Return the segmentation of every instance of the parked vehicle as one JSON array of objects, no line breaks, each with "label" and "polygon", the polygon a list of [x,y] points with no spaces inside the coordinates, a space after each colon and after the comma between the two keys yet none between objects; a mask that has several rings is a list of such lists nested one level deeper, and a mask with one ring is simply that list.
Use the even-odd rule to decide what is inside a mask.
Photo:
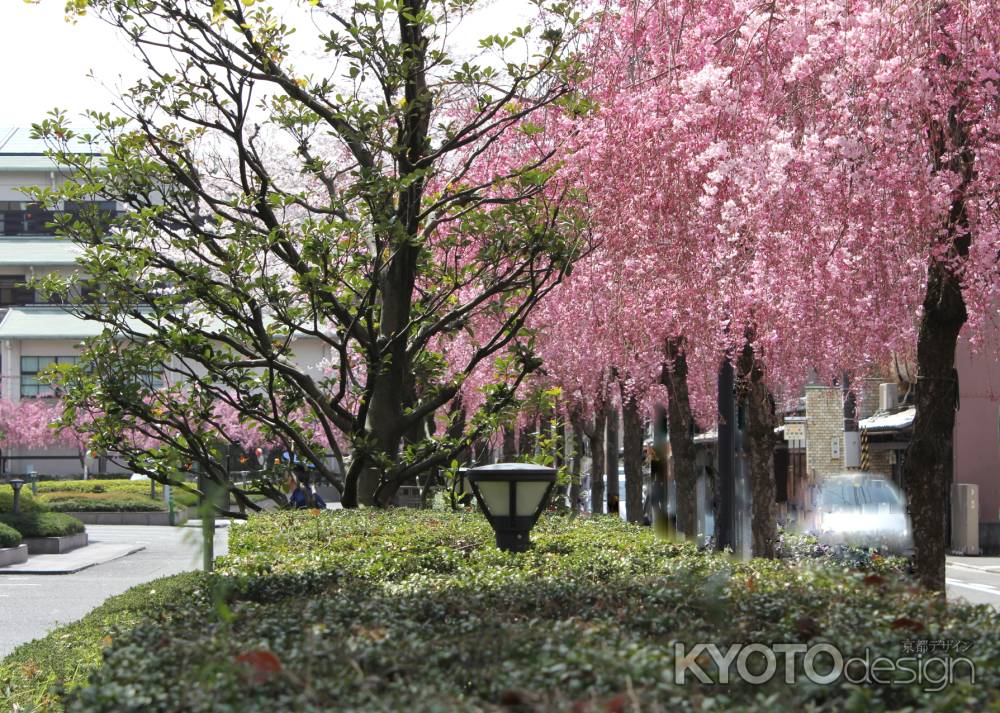
[{"label": "parked vehicle", "polygon": [[897,486],[890,480],[880,475],[863,472],[851,472],[823,478],[815,493],[813,531],[822,544],[846,544],[855,546],[885,548],[897,553],[906,553],[912,550],[912,535],[904,497]]}]

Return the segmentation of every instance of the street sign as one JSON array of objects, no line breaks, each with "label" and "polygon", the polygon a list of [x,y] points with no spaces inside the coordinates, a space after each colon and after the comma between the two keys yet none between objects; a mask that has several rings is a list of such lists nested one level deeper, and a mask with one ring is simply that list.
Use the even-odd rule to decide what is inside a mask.
[{"label": "street sign", "polygon": [[789,441],[805,441],[805,423],[786,423],[784,425],[784,440]]}]

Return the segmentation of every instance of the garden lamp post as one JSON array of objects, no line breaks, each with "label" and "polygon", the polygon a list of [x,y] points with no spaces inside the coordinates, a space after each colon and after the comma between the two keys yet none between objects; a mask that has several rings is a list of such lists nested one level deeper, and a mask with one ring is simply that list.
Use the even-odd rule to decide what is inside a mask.
[{"label": "garden lamp post", "polygon": [[496,534],[496,542],[499,549],[514,552],[524,552],[530,546],[529,533],[546,505],[556,480],[556,469],[529,463],[500,463],[461,470],[461,474],[467,477],[479,505]]},{"label": "garden lamp post", "polygon": [[12,479],[7,482],[13,489],[12,511],[14,515],[19,513],[19,505],[20,491],[25,482],[24,480],[18,479]]}]

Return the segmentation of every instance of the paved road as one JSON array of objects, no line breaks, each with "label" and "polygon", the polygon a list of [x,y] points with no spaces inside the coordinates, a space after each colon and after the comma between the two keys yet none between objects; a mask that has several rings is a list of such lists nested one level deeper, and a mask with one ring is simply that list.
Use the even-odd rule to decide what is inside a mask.
[{"label": "paved road", "polygon": [[[137,553],[69,575],[5,575],[0,578],[0,657],[5,656],[19,644],[41,637],[58,625],[71,622],[80,618],[107,598],[138,584],[167,575],[201,568],[201,535],[199,529],[189,527],[111,526],[87,526],[91,541],[143,545],[145,549]],[[228,527],[217,530],[215,549],[217,555],[225,553]]]},{"label": "paved road", "polygon": [[1000,609],[1000,558],[950,557],[946,569],[947,594],[950,600],[964,600],[971,603],[988,604]]}]

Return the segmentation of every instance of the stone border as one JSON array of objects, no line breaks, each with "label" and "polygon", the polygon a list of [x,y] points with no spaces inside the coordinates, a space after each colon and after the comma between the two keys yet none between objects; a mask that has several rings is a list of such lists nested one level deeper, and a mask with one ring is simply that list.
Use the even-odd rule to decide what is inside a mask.
[{"label": "stone border", "polygon": [[[68,512],[64,513],[90,525],[136,525],[169,526],[169,513],[165,511],[152,511],[150,512]],[[177,508],[175,512],[175,524],[180,525],[190,517],[186,508]]]},{"label": "stone border", "polygon": [[6,548],[0,548],[0,567],[27,562],[28,556],[28,548],[26,544],[22,544],[16,547]]},{"label": "stone border", "polygon": [[81,532],[73,535],[54,537],[23,538],[23,542],[28,548],[28,553],[32,555],[47,554],[62,554],[88,545],[89,540],[87,532]]}]

